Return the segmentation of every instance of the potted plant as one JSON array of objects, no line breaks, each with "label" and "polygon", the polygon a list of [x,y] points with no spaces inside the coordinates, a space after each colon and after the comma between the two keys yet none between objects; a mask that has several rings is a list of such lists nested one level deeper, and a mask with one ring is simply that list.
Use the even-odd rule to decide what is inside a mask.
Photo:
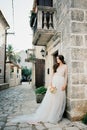
[{"label": "potted plant", "polygon": [[86,113],[83,118],[82,121],[83,123],[87,125],[87,113]]},{"label": "potted plant", "polygon": [[38,88],[35,90],[36,97],[36,101],[37,103],[41,103],[47,90],[48,89],[44,86],[42,86]]}]

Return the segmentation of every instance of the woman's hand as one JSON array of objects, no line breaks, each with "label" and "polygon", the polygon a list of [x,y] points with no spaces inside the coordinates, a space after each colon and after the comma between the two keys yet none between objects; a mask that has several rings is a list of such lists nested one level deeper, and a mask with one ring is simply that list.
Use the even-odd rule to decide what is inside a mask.
[{"label": "woman's hand", "polygon": [[57,89],[56,87],[51,86],[49,90],[50,90],[51,93],[56,93]]},{"label": "woman's hand", "polygon": [[62,91],[66,90],[66,86],[62,86]]}]

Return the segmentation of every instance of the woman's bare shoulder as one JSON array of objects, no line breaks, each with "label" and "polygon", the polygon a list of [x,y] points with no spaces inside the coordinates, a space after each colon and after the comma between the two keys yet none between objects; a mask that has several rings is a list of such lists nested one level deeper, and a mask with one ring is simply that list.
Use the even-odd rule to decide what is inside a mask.
[{"label": "woman's bare shoulder", "polygon": [[68,67],[65,63],[64,65],[64,68],[67,69],[68,69]]}]

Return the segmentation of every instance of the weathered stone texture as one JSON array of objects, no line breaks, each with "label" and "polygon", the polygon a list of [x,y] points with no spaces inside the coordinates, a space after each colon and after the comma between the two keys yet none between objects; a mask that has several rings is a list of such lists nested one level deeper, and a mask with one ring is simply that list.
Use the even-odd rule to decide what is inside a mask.
[{"label": "weathered stone texture", "polygon": [[84,74],[78,73],[74,75],[72,75],[72,84],[87,84],[87,74]]},{"label": "weathered stone texture", "polygon": [[84,64],[83,62],[72,62],[72,73],[83,73],[84,71],[84,66],[83,68]]},{"label": "weathered stone texture", "polygon": [[87,23],[82,23],[72,22],[71,25],[71,29],[72,33],[84,33],[82,34],[87,33]]},{"label": "weathered stone texture", "polygon": [[67,115],[69,110],[70,112],[71,113],[67,116],[72,120],[81,120],[86,112],[87,112],[87,108],[86,110],[87,106],[87,100],[80,99],[78,100],[74,99],[76,100],[67,100]]},{"label": "weathered stone texture", "polygon": [[71,87],[73,88],[72,89],[71,98],[76,99],[81,99],[85,98],[85,94],[84,85],[81,86],[80,84],[80,86],[76,85]]},{"label": "weathered stone texture", "polygon": [[71,19],[74,20],[79,21],[83,21],[84,19],[84,11],[80,10],[71,10]]},{"label": "weathered stone texture", "polygon": [[60,49],[62,50],[58,52],[61,52],[65,57],[66,61],[68,65],[68,78],[67,95],[67,110],[66,108],[67,116],[71,116],[71,119],[78,120],[82,118],[86,111],[87,105],[86,95],[85,93],[87,81],[87,69],[86,65],[87,55],[87,17],[87,0],[64,0],[56,0],[54,4],[57,10],[57,18],[56,16],[57,24],[57,31],[61,32],[62,36],[61,41],[61,48],[57,48],[60,50]]},{"label": "weathered stone texture", "polygon": [[85,35],[85,45],[87,48],[87,35]]},{"label": "weathered stone texture", "polygon": [[71,58],[74,60],[76,60],[79,61],[77,60],[84,61],[87,59],[87,48],[72,48],[71,51]]},{"label": "weathered stone texture", "polygon": [[85,21],[87,21],[87,11],[85,11]]},{"label": "weathered stone texture", "polygon": [[73,8],[86,9],[87,9],[87,0],[71,0],[71,7]]},{"label": "weathered stone texture", "polygon": [[81,35],[72,35],[71,38],[71,46],[83,46],[84,45],[83,40],[83,36]]}]

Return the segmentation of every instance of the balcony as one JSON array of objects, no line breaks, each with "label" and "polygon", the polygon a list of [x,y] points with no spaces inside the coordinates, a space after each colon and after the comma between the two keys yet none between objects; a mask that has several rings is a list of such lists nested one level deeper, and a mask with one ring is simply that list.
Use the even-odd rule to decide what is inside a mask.
[{"label": "balcony", "polygon": [[36,24],[34,28],[33,44],[33,45],[44,46],[48,45],[47,44],[54,35],[56,31],[55,28],[54,24],[55,18],[56,9],[52,7],[40,6],[38,6],[38,10],[37,15]]}]

